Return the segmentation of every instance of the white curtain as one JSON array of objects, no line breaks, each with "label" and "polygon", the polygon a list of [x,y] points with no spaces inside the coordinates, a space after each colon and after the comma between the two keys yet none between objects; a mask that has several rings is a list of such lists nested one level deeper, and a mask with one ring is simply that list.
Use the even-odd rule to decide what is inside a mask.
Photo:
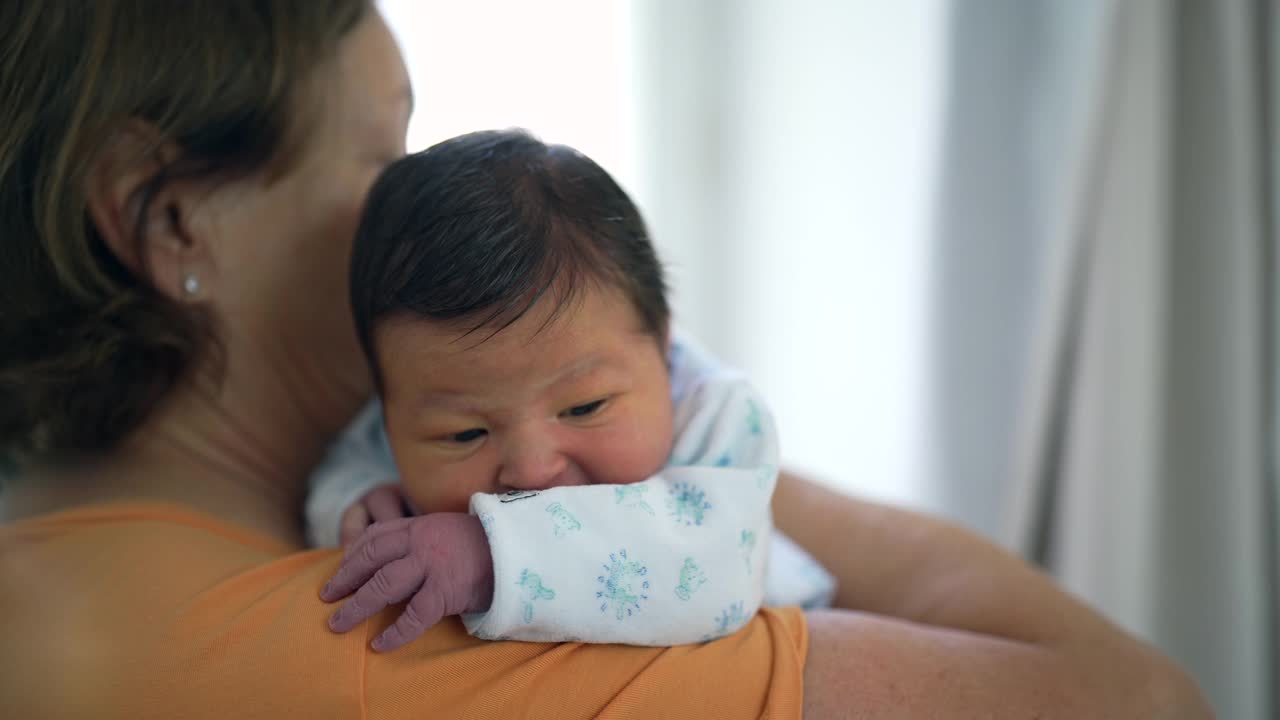
[{"label": "white curtain", "polygon": [[[640,0],[634,4],[638,141],[636,193],[676,274],[678,316],[710,345],[756,378],[778,410],[784,449],[813,455],[816,470],[855,489],[944,512],[1036,561],[1106,615],[1170,653],[1195,674],[1223,719],[1280,718],[1276,454],[1280,367],[1276,178],[1280,163],[1276,10],[1269,0],[948,0],[886,3],[808,0]],[[865,172],[887,146],[901,156]],[[912,238],[933,237],[921,252]]]},{"label": "white curtain", "polygon": [[955,2],[951,22],[951,70],[938,234],[940,251],[936,314],[943,351],[935,358],[944,467],[953,467],[952,503],[969,522],[990,528],[1112,618],[1169,652],[1194,673],[1222,718],[1275,718],[1278,646],[1276,432],[1277,364],[1276,229],[1276,17],[1270,2],[1090,0],[1070,3],[1020,2]]}]

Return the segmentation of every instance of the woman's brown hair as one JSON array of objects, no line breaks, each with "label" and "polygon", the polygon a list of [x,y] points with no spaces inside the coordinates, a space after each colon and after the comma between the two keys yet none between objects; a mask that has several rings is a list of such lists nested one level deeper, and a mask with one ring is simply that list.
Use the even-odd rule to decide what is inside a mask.
[{"label": "woman's brown hair", "polygon": [[41,0],[37,2],[0,2],[0,456],[65,455],[107,451],[138,425],[213,341],[206,317],[154,290],[144,271],[132,273],[107,249],[87,213],[86,175],[104,140],[128,123],[144,123],[160,141],[177,147],[180,157],[154,176],[140,194],[139,220],[156,191],[173,178],[229,178],[264,169],[274,173],[286,166],[303,133],[297,121],[307,82],[367,10],[367,0]]}]

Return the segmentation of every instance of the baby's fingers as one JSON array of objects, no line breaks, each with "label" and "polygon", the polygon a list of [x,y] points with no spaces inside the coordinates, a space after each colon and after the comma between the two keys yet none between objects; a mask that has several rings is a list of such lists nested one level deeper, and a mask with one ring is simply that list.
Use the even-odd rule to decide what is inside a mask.
[{"label": "baby's fingers", "polygon": [[357,503],[346,510],[340,518],[340,543],[344,548],[360,536],[360,535],[373,521],[367,508],[362,503]]},{"label": "baby's fingers", "polygon": [[369,492],[363,499],[374,522],[384,522],[406,517],[407,514],[402,492],[399,486],[394,484],[381,486]]},{"label": "baby's fingers", "polygon": [[331,616],[328,626],[335,632],[346,632],[389,605],[403,601],[422,586],[424,578],[411,558],[402,558],[381,568],[355,593],[354,597]]},{"label": "baby's fingers", "polygon": [[380,652],[388,652],[404,645],[420,636],[428,629],[442,619],[445,605],[443,596],[436,583],[428,581],[419,590],[393,625],[386,629],[372,644],[374,650]]},{"label": "baby's fingers", "polygon": [[335,576],[325,585],[320,594],[322,600],[330,602],[346,596],[365,583],[382,567],[405,556],[410,548],[409,533],[403,532],[394,532],[368,533],[349,548]]}]

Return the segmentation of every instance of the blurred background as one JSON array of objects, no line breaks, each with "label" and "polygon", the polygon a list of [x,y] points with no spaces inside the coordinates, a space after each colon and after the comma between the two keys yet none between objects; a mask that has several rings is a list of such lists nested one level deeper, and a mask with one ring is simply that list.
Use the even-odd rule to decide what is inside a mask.
[{"label": "blurred background", "polygon": [[545,0],[381,1],[405,52],[418,101],[408,140],[411,151],[470,130],[516,126],[584,151],[613,174],[641,207],[670,272],[677,325],[728,362],[747,371],[774,407],[786,465],[850,492],[949,516],[1037,563],[1111,618],[1170,653],[1196,675],[1222,718],[1280,718],[1280,494],[1276,416],[1280,402],[1279,263],[1280,14],[1268,0]]}]

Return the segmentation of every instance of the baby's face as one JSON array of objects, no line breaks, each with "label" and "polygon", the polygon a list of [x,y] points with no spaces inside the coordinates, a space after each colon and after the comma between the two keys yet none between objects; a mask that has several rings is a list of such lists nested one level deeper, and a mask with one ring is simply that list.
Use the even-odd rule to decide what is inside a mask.
[{"label": "baby's face", "polygon": [[519,320],[492,337],[486,328],[465,336],[467,325],[399,316],[380,323],[374,336],[381,365],[387,430],[406,493],[420,512],[466,511],[471,494],[543,489],[563,485],[633,483],[644,479],[662,469],[672,446],[672,406],[663,346],[643,330],[637,313],[619,292],[594,288],[585,290],[548,325],[551,302],[540,302]]}]

